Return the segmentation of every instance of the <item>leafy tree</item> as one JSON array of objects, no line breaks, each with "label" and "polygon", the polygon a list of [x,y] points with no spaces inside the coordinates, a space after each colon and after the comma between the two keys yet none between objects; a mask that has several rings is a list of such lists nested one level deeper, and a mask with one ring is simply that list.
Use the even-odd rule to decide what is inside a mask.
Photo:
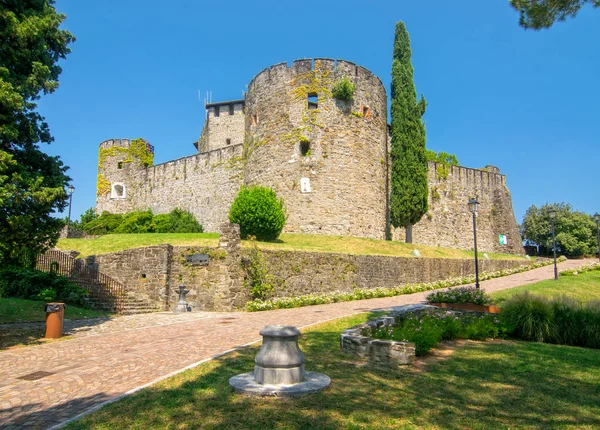
[{"label": "leafy tree", "polygon": [[254,186],[252,187],[242,187],[235,199],[229,213],[229,218],[230,222],[239,224],[241,237],[255,236],[258,240],[265,241],[275,240],[280,234],[285,224],[286,216],[283,199],[278,199],[275,192],[269,188]]},{"label": "leafy tree", "polygon": [[48,125],[36,110],[41,93],[52,93],[58,86],[58,78],[62,69],[56,64],[70,52],[68,45],[75,39],[67,30],[58,30],[65,16],[56,12],[53,0],[0,0],[0,107],[0,263],[5,264],[19,263],[25,254],[41,252],[56,243],[63,221],[52,217],[51,213],[64,210],[68,196],[64,190],[70,179],[65,173],[67,169],[58,157],[49,156],[39,149],[38,142],[49,143],[53,141]]},{"label": "leafy tree", "polygon": [[552,252],[552,229],[549,213],[552,208],[557,211],[555,222],[555,237],[558,251],[568,257],[573,257],[595,253],[597,248],[596,224],[591,216],[582,212],[572,211],[571,205],[564,203],[556,203],[552,204],[546,204],[539,208],[533,205],[526,211],[521,228],[522,238],[530,244],[534,244],[540,246],[540,255],[550,256]]},{"label": "leafy tree", "polygon": [[429,161],[446,164],[447,165],[459,165],[456,155],[443,152],[435,152],[431,150],[426,150],[426,157],[427,161]]},{"label": "leafy tree", "polygon": [[520,13],[520,18],[519,23],[523,28],[538,30],[551,27],[557,21],[563,21],[570,17],[575,17],[581,8],[586,4],[590,4],[594,7],[600,7],[600,0],[510,0],[510,5]]},{"label": "leafy tree", "polygon": [[118,227],[115,228],[113,232],[117,234],[132,233],[145,233],[152,232],[154,227],[153,220],[154,215],[150,209],[143,211],[135,211],[124,214],[121,222]]},{"label": "leafy tree", "polygon": [[418,222],[428,209],[427,161],[425,144],[426,138],[424,124],[421,119],[425,112],[426,102],[423,95],[418,102],[413,77],[413,68],[411,62],[411,52],[409,35],[403,22],[398,22],[396,26],[392,68],[391,101],[391,158],[392,162],[390,208],[390,223],[395,227],[406,226],[406,243],[412,243],[412,225]]}]

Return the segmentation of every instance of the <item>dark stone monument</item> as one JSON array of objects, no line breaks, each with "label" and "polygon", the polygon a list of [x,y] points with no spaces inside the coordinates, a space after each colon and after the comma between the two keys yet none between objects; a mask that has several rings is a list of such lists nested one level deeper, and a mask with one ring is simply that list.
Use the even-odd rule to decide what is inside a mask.
[{"label": "dark stone monument", "polygon": [[187,312],[187,311],[191,310],[185,298],[185,297],[189,292],[184,285],[180,285],[182,286],[179,286],[179,301],[175,307],[173,311],[175,313]]}]

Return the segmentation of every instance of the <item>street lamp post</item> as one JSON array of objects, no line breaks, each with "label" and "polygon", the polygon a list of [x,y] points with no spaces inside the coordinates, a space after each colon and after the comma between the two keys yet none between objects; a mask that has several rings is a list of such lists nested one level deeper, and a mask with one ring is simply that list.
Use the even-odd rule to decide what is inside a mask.
[{"label": "street lamp post", "polygon": [[554,279],[558,281],[558,275],[556,257],[556,252],[555,231],[555,219],[557,214],[556,210],[552,208],[552,209],[549,210],[549,216],[551,220],[552,226],[552,238],[553,246],[554,268]]},{"label": "street lamp post", "polygon": [[477,246],[477,233],[476,220],[478,213],[478,203],[477,198],[471,198],[468,203],[469,210],[472,214],[473,223],[474,245],[475,268],[476,284],[476,289],[478,290],[480,289],[479,280],[478,259]]},{"label": "street lamp post", "polygon": [[68,215],[67,226],[70,226],[71,211],[72,201],[72,196],[75,189],[75,187],[71,185],[68,186],[69,198],[69,208]]},{"label": "street lamp post", "polygon": [[600,214],[596,213],[594,215],[594,219],[597,225],[597,230],[598,248],[598,252],[599,260],[600,262]]}]

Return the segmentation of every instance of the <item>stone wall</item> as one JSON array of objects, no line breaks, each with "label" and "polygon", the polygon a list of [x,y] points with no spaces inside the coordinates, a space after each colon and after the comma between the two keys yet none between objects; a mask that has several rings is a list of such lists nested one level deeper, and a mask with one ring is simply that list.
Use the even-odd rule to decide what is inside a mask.
[{"label": "stone wall", "polygon": [[[187,296],[187,300],[194,310],[225,311],[243,307],[249,298],[243,288],[243,276],[240,259],[239,226],[221,226],[222,234],[219,247],[193,247],[162,245],[132,249],[110,254],[86,257],[86,264],[93,265],[100,271],[125,285],[129,293],[154,305],[160,309],[169,310],[173,308],[178,300],[177,286],[184,284],[190,291]],[[210,257],[208,265],[198,265],[187,261],[187,257],[193,254],[206,254]]]},{"label": "stone wall", "polygon": [[244,142],[245,128],[244,101],[233,101],[229,103],[216,103],[207,105],[206,126],[202,133],[206,133],[206,146],[199,148],[199,152],[203,152],[210,151],[233,145],[240,145]]},{"label": "stone wall", "polygon": [[[447,176],[443,173],[444,166],[436,163],[430,163],[428,172],[429,194],[429,211],[413,228],[413,243],[434,246],[467,249],[473,249],[473,232],[472,215],[468,209],[468,200],[472,197],[477,197],[479,204],[479,211],[477,220],[478,246],[479,251],[507,253],[525,255],[514,214],[510,193],[506,185],[506,177],[495,167],[489,166],[484,169],[472,169],[459,166],[447,166]],[[404,229],[398,228],[393,233],[393,240],[404,240]],[[499,234],[507,235],[507,245],[501,245],[499,241]]]},{"label": "stone wall", "polygon": [[[122,182],[125,188],[126,198],[122,199],[111,198],[110,194],[98,196],[96,208],[99,214],[103,212],[122,213],[138,209],[152,209],[155,214],[167,213],[176,208],[190,211],[204,227],[205,231],[219,231],[219,225],[227,219],[229,209],[233,200],[239,189],[240,183],[239,169],[230,162],[240,156],[243,146],[238,144],[156,165],[146,168],[141,167],[136,163],[124,163],[118,168],[122,155],[106,157],[101,172],[111,183]],[[108,146],[103,142],[103,148]]]},{"label": "stone wall", "polygon": [[[386,93],[381,81],[367,70],[346,61],[328,59],[296,60],[290,68],[284,63],[265,69],[251,81],[246,99],[246,131],[255,138],[244,171],[245,183],[266,185],[273,188],[285,200],[289,215],[284,231],[317,234],[361,236],[384,239],[385,235],[386,194],[386,124],[387,112]],[[344,75],[355,83],[356,91],[351,101],[340,101],[331,96],[332,85]],[[317,98],[310,101],[311,93]]]},{"label": "stone wall", "polygon": [[[439,259],[408,257],[393,257],[387,256],[281,251],[263,251],[270,272],[275,278],[276,288],[275,297],[289,297],[314,293],[325,293],[335,291],[351,291],[357,288],[389,288],[404,284],[428,282],[474,274],[474,261],[470,259]],[[480,259],[479,264],[480,272],[489,272],[531,264],[528,260],[490,260]]]},{"label": "stone wall", "polygon": [[[191,247],[163,245],[128,250],[111,254],[93,256],[86,258],[87,264],[94,264],[100,271],[124,284],[128,291],[162,309],[172,309],[178,300],[177,287],[183,284],[190,290],[186,299],[194,310],[221,311],[243,308],[250,297],[244,285],[244,273],[241,267],[241,256],[249,251],[240,251],[239,230],[235,231],[235,227],[220,226],[227,233],[222,237],[219,247]],[[474,273],[473,261],[461,259],[434,259],[280,251],[263,251],[268,271],[274,278],[276,287],[274,297],[290,297],[313,293],[325,293],[335,291],[351,291],[356,288],[387,288],[409,283],[426,282],[467,275]],[[480,264],[480,271],[493,271],[530,264],[527,260],[482,260]],[[208,265],[192,265],[186,258],[193,254],[206,254],[210,257]]]}]

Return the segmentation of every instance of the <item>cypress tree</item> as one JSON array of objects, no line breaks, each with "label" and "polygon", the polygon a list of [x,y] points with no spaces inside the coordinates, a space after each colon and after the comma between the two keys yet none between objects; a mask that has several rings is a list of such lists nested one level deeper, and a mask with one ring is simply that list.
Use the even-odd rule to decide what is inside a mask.
[{"label": "cypress tree", "polygon": [[394,227],[404,226],[406,230],[406,243],[412,243],[412,225],[418,222],[428,209],[428,194],[425,126],[421,118],[425,112],[426,102],[423,95],[418,102],[413,77],[413,68],[411,62],[411,52],[409,35],[403,22],[398,22],[396,26],[392,67],[391,102],[391,171],[390,220]]}]

